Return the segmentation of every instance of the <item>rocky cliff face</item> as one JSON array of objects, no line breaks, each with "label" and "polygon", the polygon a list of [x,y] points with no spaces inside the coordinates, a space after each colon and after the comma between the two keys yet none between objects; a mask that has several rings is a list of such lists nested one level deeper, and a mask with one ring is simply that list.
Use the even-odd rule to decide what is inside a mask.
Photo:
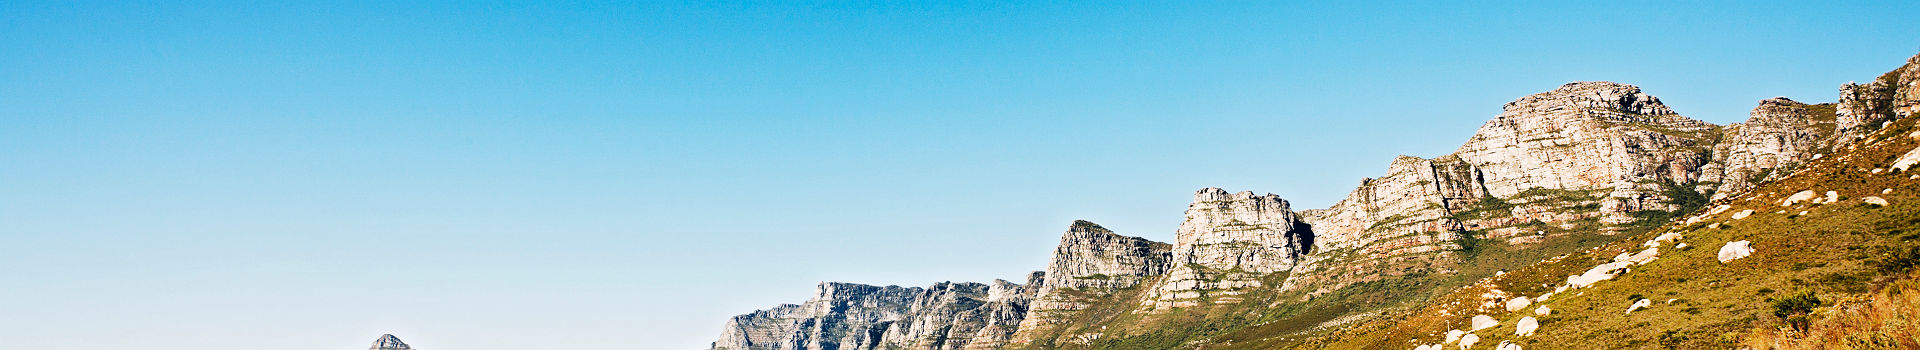
[{"label": "rocky cliff face", "polygon": [[1709,150],[1719,135],[1717,126],[1681,116],[1632,85],[1607,82],[1577,82],[1509,102],[1500,115],[1485,124],[1454,153],[1432,159],[1404,156],[1395,159],[1382,177],[1365,179],[1347,198],[1327,209],[1303,211],[1304,220],[1313,226],[1322,254],[1307,258],[1286,287],[1308,286],[1324,292],[1351,283],[1406,272],[1445,272],[1453,261],[1447,252],[1459,249],[1463,232],[1474,231],[1478,236],[1519,245],[1544,240],[1546,231],[1522,229],[1519,225],[1537,223],[1574,227],[1574,221],[1591,220],[1615,225],[1632,222],[1631,211],[1676,209],[1667,189],[1696,182],[1711,159]]},{"label": "rocky cliff face", "polygon": [[1526,97],[1507,104],[1502,114],[1481,127],[1454,155],[1482,170],[1484,186],[1491,196],[1505,198],[1533,189],[1578,191],[1606,190],[1600,209],[1612,223],[1626,222],[1626,212],[1651,209],[1668,210],[1659,184],[1688,183],[1698,179],[1699,169],[1709,161],[1708,149],[1716,139],[1717,126],[1680,116],[1635,86],[1609,82],[1569,83],[1555,90]]},{"label": "rocky cliff face", "polygon": [[1904,65],[1866,84],[1849,83],[1842,86],[1837,104],[1836,118],[1838,138],[1844,142],[1858,139],[1867,133],[1880,128],[1883,123],[1920,112],[1920,56],[1914,56]]},{"label": "rocky cliff face", "polygon": [[884,287],[844,283],[821,283],[813,299],[798,305],[790,304],[735,317],[726,324],[720,339],[711,345],[716,349],[992,349],[1004,345],[1016,330],[1036,289],[1028,287],[1041,281],[1041,274],[1036,272],[1026,285],[997,280],[992,284],[970,283],[939,283],[927,288],[890,286]]},{"label": "rocky cliff face", "polygon": [[1171,245],[1142,238],[1119,235],[1089,221],[1075,221],[1063,236],[1052,256],[1037,295],[1029,306],[1027,317],[1020,324],[1020,332],[1014,338],[1014,343],[1026,343],[1054,325],[1065,322],[1065,317],[1074,311],[1083,309],[1109,295],[1115,290],[1131,288],[1165,274],[1170,265]]},{"label": "rocky cliff face", "polygon": [[1079,289],[1115,289],[1132,287],[1147,278],[1165,273],[1171,253],[1171,245],[1141,238],[1120,235],[1089,221],[1076,221],[1062,237],[1061,242],[1054,252],[1049,265],[1042,290]]},{"label": "rocky cliff face", "polygon": [[1271,194],[1257,196],[1250,192],[1229,193],[1219,188],[1207,188],[1197,192],[1178,231],[1173,249],[1172,265],[1166,278],[1152,289],[1150,298],[1153,305],[1164,307],[1194,306],[1202,297],[1213,297],[1215,303],[1235,303],[1242,289],[1263,287],[1272,274],[1290,272],[1301,256],[1308,253],[1313,244],[1309,227],[1298,219],[1285,200]]},{"label": "rocky cliff face", "polygon": [[1702,183],[1714,183],[1712,199],[1719,199],[1750,190],[1758,183],[1782,177],[1820,152],[1836,132],[1835,111],[1832,104],[1809,105],[1781,97],[1761,101],[1752,112],[1748,121],[1727,126],[1721,142],[1715,145],[1713,151],[1714,160],[1704,172]]}]

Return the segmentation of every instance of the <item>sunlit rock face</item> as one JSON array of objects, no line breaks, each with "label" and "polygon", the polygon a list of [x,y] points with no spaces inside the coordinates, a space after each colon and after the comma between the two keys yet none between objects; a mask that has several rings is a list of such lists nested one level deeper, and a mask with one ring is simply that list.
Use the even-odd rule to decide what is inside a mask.
[{"label": "sunlit rock face", "polygon": [[1880,128],[1882,123],[1912,115],[1920,111],[1920,54],[1908,59],[1906,64],[1865,84],[1849,83],[1841,87],[1836,109],[1837,137],[1840,142],[1850,142]]},{"label": "sunlit rock face", "polygon": [[1714,161],[1703,172],[1702,183],[1719,185],[1711,187],[1713,200],[1749,191],[1758,183],[1784,177],[1826,146],[1836,129],[1834,105],[1809,105],[1781,97],[1761,101],[1746,122],[1725,126],[1721,141],[1713,148]]},{"label": "sunlit rock face", "polygon": [[1608,82],[1576,82],[1506,103],[1501,114],[1484,124],[1453,153],[1429,159],[1402,155],[1392,161],[1381,177],[1364,179],[1346,198],[1326,209],[1301,211],[1302,219],[1311,225],[1317,253],[1301,260],[1285,287],[1324,290],[1404,271],[1446,272],[1461,232],[1473,231],[1482,237],[1516,244],[1543,241],[1540,232],[1516,227],[1535,222],[1565,226],[1584,219],[1612,225],[1630,222],[1633,210],[1676,210],[1666,190],[1697,183],[1712,159],[1709,151],[1720,134],[1718,126],[1680,116],[1656,98],[1631,85]]},{"label": "sunlit rock face", "polygon": [[1272,194],[1255,195],[1251,192],[1229,193],[1219,188],[1207,188],[1197,192],[1177,233],[1169,274],[1152,291],[1149,302],[1160,307],[1194,306],[1205,296],[1217,303],[1234,303],[1245,288],[1255,288],[1265,285],[1273,274],[1291,271],[1295,264],[1313,246],[1311,229],[1297,218],[1287,202]]},{"label": "sunlit rock face", "polygon": [[1048,268],[1043,290],[1074,289],[1113,289],[1133,287],[1145,278],[1165,273],[1171,254],[1171,245],[1141,238],[1120,235],[1089,221],[1076,221],[1062,237],[1060,244],[1055,250]]},{"label": "sunlit rock face", "polygon": [[939,283],[926,288],[889,286],[883,287],[845,283],[821,283],[813,298],[802,304],[789,304],[734,317],[726,325],[719,340],[711,344],[714,349],[992,349],[1005,344],[1017,329],[1036,288],[1030,286],[1043,282],[1041,273],[1035,272],[1024,285],[998,280],[991,284],[973,283]]},{"label": "sunlit rock face", "polygon": [[1014,337],[1013,343],[1026,343],[1049,326],[1065,322],[1072,311],[1081,310],[1116,290],[1136,287],[1143,282],[1166,273],[1171,257],[1171,245],[1142,238],[1120,235],[1089,221],[1075,221],[1063,235],[1051,258],[1038,294],[1030,304],[1027,317],[1020,324],[1020,333]]},{"label": "sunlit rock face", "polygon": [[1505,198],[1533,189],[1558,190],[1607,190],[1599,208],[1614,222],[1625,221],[1625,212],[1654,209],[1665,210],[1662,184],[1689,184],[1699,179],[1699,171],[1710,159],[1708,151],[1717,137],[1717,126],[1681,116],[1635,86],[1609,82],[1572,82],[1552,91],[1531,95],[1506,104],[1503,113],[1485,125],[1453,154],[1482,171],[1484,187],[1491,196]]}]

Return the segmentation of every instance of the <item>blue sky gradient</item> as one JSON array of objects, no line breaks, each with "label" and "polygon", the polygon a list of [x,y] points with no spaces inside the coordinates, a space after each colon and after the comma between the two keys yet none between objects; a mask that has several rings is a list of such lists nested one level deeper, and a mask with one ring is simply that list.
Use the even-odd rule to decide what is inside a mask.
[{"label": "blue sky gradient", "polygon": [[1587,4],[1480,2],[1465,7],[1423,3],[901,2],[600,3],[596,2],[66,2],[0,1],[0,272],[0,349],[356,349],[389,332],[424,349],[688,349],[705,347],[728,316],[806,298],[822,280],[905,285],[1018,278],[1043,266],[1059,235],[1073,219],[1092,220],[1120,232],[1169,242],[1193,190],[1210,186],[1279,194],[1299,208],[1325,208],[1398,154],[1432,157],[1450,152],[1509,100],[1578,80],[1609,80],[1639,85],[1685,115],[1721,124],[1742,121],[1758,100],[1780,95],[1811,102],[1833,101],[1840,83],[1869,80],[1920,51],[1920,25],[1907,2],[1614,2]]}]

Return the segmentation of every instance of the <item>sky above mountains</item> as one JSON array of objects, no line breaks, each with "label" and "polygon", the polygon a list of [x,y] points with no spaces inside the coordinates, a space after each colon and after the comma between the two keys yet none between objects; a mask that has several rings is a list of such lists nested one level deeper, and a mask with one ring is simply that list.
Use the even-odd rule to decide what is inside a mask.
[{"label": "sky above mountains", "polygon": [[1869,80],[1920,52],[1920,23],[1893,16],[1913,7],[1904,2],[1835,2],[1810,5],[1637,2],[1594,4],[1305,4],[759,3],[741,4],[517,2],[259,4],[255,2],[74,3],[0,2],[0,272],[0,349],[356,349],[389,332],[422,349],[684,349],[705,347],[728,316],[803,299],[823,280],[906,285],[1019,278],[1039,268],[1073,219],[1087,219],[1124,234],[1169,241],[1194,190],[1209,186],[1278,194],[1299,209],[1329,206],[1400,153],[1428,157],[1449,153],[1508,101],[1571,81],[1606,80],[1638,85],[1684,115],[1720,124],[1742,121],[1759,100],[1776,96],[1829,103],[1843,82]]}]

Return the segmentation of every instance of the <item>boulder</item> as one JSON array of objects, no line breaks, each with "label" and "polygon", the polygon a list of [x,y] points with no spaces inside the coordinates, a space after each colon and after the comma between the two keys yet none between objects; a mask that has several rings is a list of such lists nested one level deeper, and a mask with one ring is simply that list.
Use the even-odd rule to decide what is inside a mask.
[{"label": "boulder", "polygon": [[1590,286],[1595,283],[1613,278],[1633,263],[1628,261],[1616,261],[1595,266],[1584,273],[1580,275],[1569,276],[1567,280],[1568,285],[1574,288],[1582,288]]},{"label": "boulder", "polygon": [[1791,195],[1782,201],[1782,206],[1792,206],[1807,201],[1815,199],[1817,196],[1816,192],[1809,190],[1804,190]]},{"label": "boulder", "polygon": [[1527,316],[1520,319],[1516,324],[1516,336],[1532,336],[1539,326],[1538,320],[1531,316]]},{"label": "boulder", "polygon": [[1920,164],[1920,148],[1917,148],[1908,152],[1899,157],[1890,168],[1897,170],[1904,171],[1910,168],[1916,164]]},{"label": "boulder", "polygon": [[1470,332],[1478,331],[1482,329],[1490,328],[1498,326],[1499,322],[1491,317],[1486,315],[1476,315],[1471,320],[1471,325]]},{"label": "boulder", "polygon": [[1528,298],[1524,296],[1520,296],[1510,300],[1505,303],[1505,307],[1507,311],[1512,312],[1521,310],[1532,304],[1532,301]]},{"label": "boulder", "polygon": [[1466,334],[1460,339],[1459,344],[1459,349],[1468,349],[1480,340],[1480,337],[1474,334]]},{"label": "boulder", "polygon": [[1876,196],[1862,197],[1862,201],[1867,204],[1879,206],[1886,206],[1890,204],[1886,199]]},{"label": "boulder", "polygon": [[1749,256],[1754,250],[1751,246],[1749,241],[1741,240],[1743,241],[1730,242],[1724,245],[1717,253],[1717,258],[1720,262],[1724,263]]},{"label": "boulder", "polygon": [[1631,312],[1651,306],[1651,301],[1648,299],[1640,299],[1630,305],[1630,307],[1625,312],[1630,314]]}]

